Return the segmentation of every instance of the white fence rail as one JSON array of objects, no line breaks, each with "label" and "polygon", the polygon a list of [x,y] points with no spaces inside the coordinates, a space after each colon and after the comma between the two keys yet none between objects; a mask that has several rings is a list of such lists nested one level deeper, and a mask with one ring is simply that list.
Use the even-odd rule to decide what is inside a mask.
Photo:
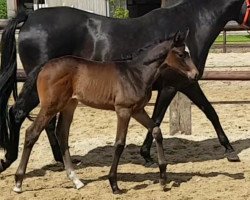
[{"label": "white fence rail", "polygon": [[[39,8],[46,7],[63,6],[67,6],[74,7],[79,9],[86,10],[86,11],[98,14],[105,16],[109,16],[109,1],[107,0],[45,0],[45,2],[44,4],[40,4],[36,3],[39,1],[35,0],[34,1],[34,8],[35,10]],[[8,0],[7,3],[8,17],[10,17],[14,16],[17,9],[17,5],[16,0]]]},{"label": "white fence rail", "polygon": [[107,0],[46,0],[45,3],[45,5],[49,7],[58,6],[68,6],[73,7],[91,12],[102,15],[107,16],[109,16],[109,4]]}]

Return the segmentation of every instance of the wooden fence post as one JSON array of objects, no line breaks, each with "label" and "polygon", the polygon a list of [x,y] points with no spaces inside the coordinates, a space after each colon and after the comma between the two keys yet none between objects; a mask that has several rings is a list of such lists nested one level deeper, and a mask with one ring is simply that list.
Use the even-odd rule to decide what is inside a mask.
[{"label": "wooden fence post", "polygon": [[227,31],[223,30],[223,53],[227,53],[227,45],[226,47],[227,43],[227,37],[226,32]]},{"label": "wooden fence post", "polygon": [[181,93],[178,92],[172,102],[170,106],[170,135],[174,135],[178,133],[189,135],[192,133],[191,114],[191,102],[186,96]]}]

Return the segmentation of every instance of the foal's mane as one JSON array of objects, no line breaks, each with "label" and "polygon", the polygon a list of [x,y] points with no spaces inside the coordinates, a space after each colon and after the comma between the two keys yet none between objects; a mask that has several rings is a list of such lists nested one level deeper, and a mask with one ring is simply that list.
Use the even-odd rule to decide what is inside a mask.
[{"label": "foal's mane", "polygon": [[156,40],[152,43],[148,44],[141,48],[136,50],[136,51],[130,54],[125,55],[121,55],[121,58],[117,59],[115,59],[112,61],[118,62],[131,61],[138,57],[139,56],[143,53],[148,50],[152,47],[154,47],[161,43],[162,43],[169,40],[173,38],[172,34],[171,36],[167,37],[169,38],[164,39],[160,39]]}]

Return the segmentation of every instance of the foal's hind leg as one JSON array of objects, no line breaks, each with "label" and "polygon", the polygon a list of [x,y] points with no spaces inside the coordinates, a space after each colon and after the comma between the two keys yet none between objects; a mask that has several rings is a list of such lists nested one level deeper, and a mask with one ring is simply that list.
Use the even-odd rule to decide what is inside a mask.
[{"label": "foal's hind leg", "polygon": [[56,134],[59,144],[62,155],[63,160],[66,171],[67,174],[70,180],[72,180],[76,187],[78,189],[82,188],[84,185],[79,179],[76,174],[74,170],[70,156],[69,148],[68,143],[68,139],[70,126],[72,121],[74,112],[77,105],[77,100],[71,100],[64,109],[60,113],[56,131]]},{"label": "foal's hind leg", "polygon": [[220,144],[224,146],[226,150],[226,155],[228,160],[231,161],[235,162],[236,161],[240,161],[239,157],[238,156],[234,150],[227,137],[220,123],[219,118],[216,112],[209,101],[207,99],[205,95],[201,89],[198,83],[195,83],[181,91],[191,100],[204,112],[207,117],[212,123],[217,134]]},{"label": "foal's hind leg", "polygon": [[18,193],[22,192],[22,184],[24,176],[27,166],[31,151],[33,147],[33,146],[38,139],[42,131],[46,126],[52,118],[55,115],[50,114],[44,110],[42,107],[37,117],[34,122],[26,131],[24,146],[24,147],[21,159],[19,166],[15,175],[15,182],[16,182],[15,186],[13,190]]},{"label": "foal's hind leg", "polygon": [[122,192],[121,191],[118,186],[117,181],[117,169],[120,157],[124,149],[125,144],[126,142],[126,138],[128,127],[129,122],[131,117],[131,109],[128,108],[116,107],[117,121],[117,130],[115,144],[115,151],[113,161],[109,174],[109,180],[112,190],[114,194],[118,194]]},{"label": "foal's hind leg", "polygon": [[51,146],[52,151],[55,161],[62,162],[63,162],[62,156],[60,150],[58,142],[55,135],[56,125],[57,117],[55,116],[49,123],[47,127],[45,129],[47,135],[49,140],[49,142]]},{"label": "foal's hind leg", "polygon": [[155,125],[155,124],[151,118],[148,115],[144,109],[143,109],[138,112],[133,114],[132,117],[145,127],[151,132],[152,132],[153,137],[156,141],[157,152],[158,156],[158,160],[160,172],[160,184],[163,185],[166,183],[166,165],[167,165],[164,154],[163,145],[162,143],[163,139],[161,131],[159,127]]}]

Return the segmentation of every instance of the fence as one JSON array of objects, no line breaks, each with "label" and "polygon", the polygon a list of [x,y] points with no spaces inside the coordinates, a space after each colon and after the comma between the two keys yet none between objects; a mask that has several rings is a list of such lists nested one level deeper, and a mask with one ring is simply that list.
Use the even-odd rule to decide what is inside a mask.
[{"label": "fence", "polygon": [[[174,99],[171,104],[170,109],[170,133],[171,135],[175,135],[176,133],[180,133],[184,134],[189,135],[192,133],[191,107],[192,104],[190,100],[184,95],[180,93],[177,93],[176,97]],[[203,77],[200,79],[202,80],[211,81],[209,80],[224,81],[226,80],[231,81],[250,81],[250,71],[206,71],[208,72],[204,72]],[[218,101],[217,104],[232,103],[230,104],[243,103],[250,103],[250,101]]]},{"label": "fence", "polygon": [[[176,133],[180,133],[184,134],[189,135],[192,133],[192,127],[191,106],[191,101],[184,95],[178,92],[174,99],[171,103],[170,108],[170,135],[175,135]],[[208,80],[206,81],[214,80],[221,81],[225,80],[234,81],[250,81],[250,71],[207,71],[206,73],[205,71],[201,80]],[[26,76],[24,71],[22,70],[18,70],[17,75],[18,81],[20,81],[24,82]],[[248,102],[234,101],[233,103],[232,101],[229,103],[233,104],[240,103],[250,103],[250,101]],[[230,102],[225,102],[219,101],[221,102],[216,102],[217,104],[228,103]],[[155,104],[150,104],[153,105]]]},{"label": "fence", "polygon": [[223,38],[223,43],[221,44],[215,44],[211,47],[215,48],[219,48],[218,47],[223,49],[223,53],[226,53],[228,47],[233,48],[248,48],[250,47],[250,43],[248,44],[227,44],[227,32],[234,31],[243,31],[250,30],[250,27],[245,27],[237,25],[233,25],[227,24],[229,25],[226,25],[222,32]]},{"label": "fence", "polygon": [[[34,1],[34,4],[32,3],[26,3],[26,7],[28,5],[29,8],[32,8],[34,5],[34,10],[35,9],[43,7],[64,6],[68,6],[77,8],[85,10],[102,15],[107,16],[109,16],[109,1],[107,0],[45,0],[45,4],[38,4],[38,1]],[[14,16],[16,12],[17,8],[17,1],[15,0],[8,0],[7,3],[8,17]]]},{"label": "fence", "polygon": [[[180,93],[178,93],[172,102],[170,108],[170,134],[173,135],[179,132],[186,134],[190,134],[192,133],[192,129],[191,114],[191,103],[189,99],[184,95]],[[250,79],[250,71],[208,71],[203,74],[202,80],[220,80],[241,81],[249,81]],[[227,45],[226,42],[226,36],[225,36],[227,31],[234,31],[249,30],[249,29],[238,26],[232,25],[234,26],[226,26],[223,31],[225,42],[223,42],[223,51],[226,52]],[[19,69],[17,72],[17,80],[20,82],[24,82],[26,78],[25,72],[24,71]],[[5,19],[4,21],[0,21],[0,31],[6,25],[7,21]],[[230,102],[233,103],[238,103],[236,102]],[[220,103],[224,103],[222,102],[217,102]],[[247,102],[243,102],[241,103],[245,103]],[[250,44],[249,46],[246,47],[250,47]]]}]

